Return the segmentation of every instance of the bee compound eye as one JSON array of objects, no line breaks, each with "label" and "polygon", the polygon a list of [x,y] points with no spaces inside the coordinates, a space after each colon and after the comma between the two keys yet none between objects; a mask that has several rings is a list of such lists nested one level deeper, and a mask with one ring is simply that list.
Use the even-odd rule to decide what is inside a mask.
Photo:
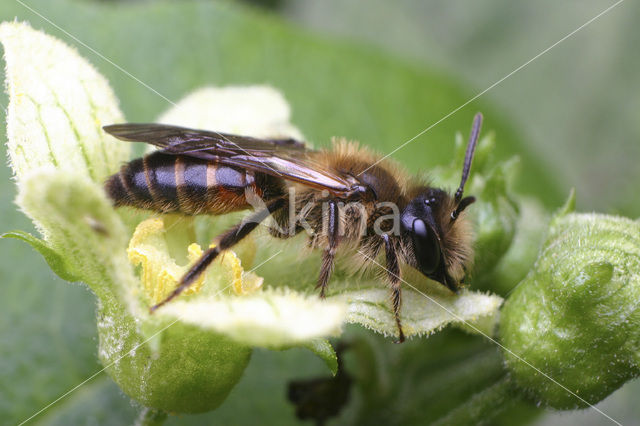
[{"label": "bee compound eye", "polygon": [[430,274],[435,271],[440,261],[440,246],[434,230],[429,227],[422,219],[414,219],[412,227],[413,234],[412,236],[414,247],[414,251],[418,268],[425,275]]}]

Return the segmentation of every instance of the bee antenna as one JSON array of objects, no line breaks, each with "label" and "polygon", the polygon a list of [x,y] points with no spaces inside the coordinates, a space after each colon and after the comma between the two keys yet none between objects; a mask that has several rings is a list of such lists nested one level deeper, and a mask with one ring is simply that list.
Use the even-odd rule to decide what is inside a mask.
[{"label": "bee antenna", "polygon": [[474,119],[468,144],[466,149],[465,158],[460,185],[456,191],[454,199],[456,204],[456,208],[451,214],[451,221],[455,220],[462,211],[469,205],[475,201],[475,197],[468,197],[462,198],[464,187],[469,175],[471,164],[481,128],[483,117],[481,113],[477,113],[474,118]]},{"label": "bee antenna", "polygon": [[468,196],[463,198],[457,206],[455,210],[451,213],[451,219],[452,221],[456,220],[460,213],[467,207],[471,204],[476,201],[475,197],[473,196]]},{"label": "bee antenna", "polygon": [[481,113],[477,113],[474,118],[474,119],[468,144],[466,149],[465,158],[462,174],[461,182],[455,194],[455,200],[456,204],[460,204],[462,198],[464,186],[469,175],[472,160],[475,150],[482,123],[483,117]]}]

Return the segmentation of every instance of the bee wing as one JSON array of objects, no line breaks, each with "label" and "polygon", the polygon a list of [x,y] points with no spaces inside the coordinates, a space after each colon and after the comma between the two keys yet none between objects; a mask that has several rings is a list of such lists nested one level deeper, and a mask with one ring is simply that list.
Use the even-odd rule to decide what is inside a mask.
[{"label": "bee wing", "polygon": [[151,144],[163,149],[169,153],[180,154],[194,153],[203,150],[215,149],[221,152],[227,152],[231,153],[246,150],[262,152],[272,152],[279,149],[302,151],[306,150],[304,143],[291,138],[285,139],[263,139],[187,128],[176,126],[152,123],[148,124],[138,123],[126,123],[104,126],[103,129],[108,133],[121,140],[135,142],[143,142]]},{"label": "bee wing", "polygon": [[126,123],[102,127],[106,132],[121,140],[148,143],[163,149],[163,152],[174,155],[182,155],[242,168],[271,175],[319,189],[326,189],[338,196],[347,196],[353,192],[352,186],[345,177],[323,169],[312,163],[309,157],[314,151],[306,149],[304,143],[293,139],[263,139],[160,124],[146,124]]}]

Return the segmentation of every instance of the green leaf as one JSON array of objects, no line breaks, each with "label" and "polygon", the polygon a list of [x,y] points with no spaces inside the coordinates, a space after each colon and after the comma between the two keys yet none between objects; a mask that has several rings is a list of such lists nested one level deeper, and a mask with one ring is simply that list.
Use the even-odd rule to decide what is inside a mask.
[{"label": "green leaf", "polygon": [[333,375],[337,374],[338,368],[338,362],[336,353],[333,347],[329,341],[322,339],[314,339],[302,345],[323,360]]},{"label": "green leaf", "polygon": [[[33,6],[42,14],[172,101],[176,100],[198,87],[266,83],[281,90],[291,106],[293,121],[311,141],[325,147],[332,136],[340,135],[357,139],[383,152],[389,152],[470,98],[473,93],[464,90],[448,75],[417,66],[353,43],[330,41],[288,25],[255,9],[248,10],[229,3],[189,2],[174,3],[164,2],[136,5],[91,4],[57,0]],[[499,139],[510,142],[496,145],[502,159],[524,150],[520,138],[494,108],[479,99],[473,108],[464,109],[441,123],[393,156],[414,171],[426,170],[449,161],[453,152],[452,137],[457,131],[469,129],[473,115],[478,109],[486,114],[485,130],[495,130]],[[169,106],[168,101],[79,45],[84,56],[90,58],[113,85],[128,119],[132,121],[151,121]],[[524,185],[547,200],[560,201],[548,174],[532,155],[523,159]],[[61,34],[17,3],[3,7],[3,19],[26,19],[54,34]],[[91,19],[100,15],[99,23]],[[162,54],[156,54],[162,45]]]},{"label": "green leaf", "polygon": [[46,242],[26,232],[17,230],[0,235],[0,238],[14,238],[26,242],[43,256],[50,268],[61,278],[67,281],[79,281],[79,279],[68,271],[63,258],[54,250],[50,248]]}]

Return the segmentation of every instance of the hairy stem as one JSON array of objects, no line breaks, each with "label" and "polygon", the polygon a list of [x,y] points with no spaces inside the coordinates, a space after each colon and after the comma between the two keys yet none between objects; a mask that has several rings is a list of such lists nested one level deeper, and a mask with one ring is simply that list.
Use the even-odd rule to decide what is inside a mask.
[{"label": "hairy stem", "polygon": [[167,413],[163,411],[151,408],[145,407],[140,413],[138,418],[135,423],[135,426],[158,426],[163,425],[168,417]]},{"label": "hairy stem", "polygon": [[484,423],[490,422],[494,417],[517,401],[518,399],[513,391],[513,385],[509,375],[503,375],[497,382],[476,394],[465,403],[459,406],[434,423],[434,425],[469,424],[477,424],[480,420]]}]

